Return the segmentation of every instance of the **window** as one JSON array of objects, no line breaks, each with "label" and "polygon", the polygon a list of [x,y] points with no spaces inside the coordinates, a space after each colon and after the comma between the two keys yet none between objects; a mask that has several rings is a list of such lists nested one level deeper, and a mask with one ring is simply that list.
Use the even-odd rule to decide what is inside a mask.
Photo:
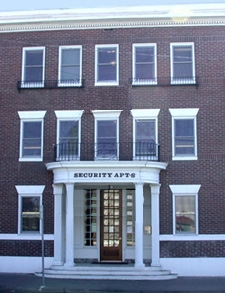
[{"label": "window", "polygon": [[195,72],[194,51],[194,44],[192,43],[172,43],[171,46],[171,83],[174,84],[186,84],[195,83]]},{"label": "window", "polygon": [[118,85],[118,65],[119,67],[118,60],[118,45],[96,45],[95,52],[95,63],[96,61],[95,70],[95,85]]},{"label": "window", "polygon": [[118,119],[121,112],[120,110],[102,110],[104,111],[98,110],[94,111],[93,112],[95,119],[95,158],[98,159],[118,159],[119,155],[119,123]]},{"label": "window", "polygon": [[67,47],[60,47],[59,50],[59,86],[81,86],[82,84],[81,80],[82,48],[81,46],[69,46]]},{"label": "window", "polygon": [[40,216],[40,205],[42,205],[42,194],[45,186],[33,186],[27,185],[29,186],[16,186],[16,187],[19,197],[18,208],[19,206],[18,217],[18,233],[41,233]]},{"label": "window", "polygon": [[170,185],[170,188],[173,194],[173,233],[179,235],[194,234],[198,234],[198,192],[201,185]]},{"label": "window", "polygon": [[155,84],[157,83],[156,70],[156,44],[133,44],[133,74],[132,81],[133,85],[138,85]]},{"label": "window", "polygon": [[81,117],[83,113],[83,111],[78,110],[76,111],[55,111],[55,113],[57,117],[57,160],[76,160],[80,159],[80,142],[81,138],[80,123]]},{"label": "window", "polygon": [[126,190],[126,212],[127,238],[127,246],[134,246],[135,244],[135,191],[133,190]]},{"label": "window", "polygon": [[130,110],[133,117],[133,123],[134,127],[133,132],[133,157],[138,160],[145,159],[156,159],[157,161],[158,155],[158,137],[157,132],[158,134],[157,125],[158,116],[160,109],[140,109],[136,110]]},{"label": "window", "polygon": [[21,87],[43,87],[44,85],[44,68],[45,52],[45,48],[43,47],[34,47],[30,48],[23,48],[22,79]]},{"label": "window", "polygon": [[85,214],[84,212],[85,217],[84,230],[85,228],[84,235],[84,245],[87,246],[96,246],[97,244],[97,199],[96,190],[86,190],[85,193]]},{"label": "window", "polygon": [[45,115],[46,111],[19,111],[18,113],[21,120],[20,127],[20,161],[42,161],[43,157],[43,119]]},{"label": "window", "polygon": [[169,109],[172,116],[172,152],[173,160],[197,160],[197,139],[196,120],[196,116],[198,112],[198,109]]}]

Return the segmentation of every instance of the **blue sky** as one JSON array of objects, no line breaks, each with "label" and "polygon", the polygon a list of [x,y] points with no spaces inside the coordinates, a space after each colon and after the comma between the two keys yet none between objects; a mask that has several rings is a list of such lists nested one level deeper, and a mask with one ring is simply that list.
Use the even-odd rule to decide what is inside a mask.
[{"label": "blue sky", "polygon": [[195,4],[208,3],[224,3],[224,0],[156,0],[158,1],[152,0],[115,0],[111,1],[103,0],[48,0],[40,0],[36,1],[24,0],[17,1],[13,0],[1,0],[0,10],[1,12],[6,11],[34,10],[53,9],[79,8],[108,7],[124,6],[153,5],[177,4],[192,4],[197,3]]}]

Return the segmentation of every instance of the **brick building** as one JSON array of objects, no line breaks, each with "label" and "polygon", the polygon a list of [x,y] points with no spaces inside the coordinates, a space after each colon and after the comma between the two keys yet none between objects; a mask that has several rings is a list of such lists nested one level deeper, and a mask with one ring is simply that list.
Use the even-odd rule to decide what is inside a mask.
[{"label": "brick building", "polygon": [[225,4],[208,5],[135,7],[126,8],[40,11],[1,13],[0,31],[1,145],[0,166],[1,174],[0,197],[0,272],[35,272],[41,269],[42,221],[39,210],[44,206],[44,235],[45,267],[53,273],[55,269],[65,273],[73,267],[75,275],[80,265],[87,270],[95,271],[95,264],[106,263],[112,270],[117,263],[125,264],[140,276],[142,271],[152,274],[151,269],[165,269],[181,276],[217,276],[224,275],[223,263],[225,259],[225,194],[224,173],[225,79]]}]

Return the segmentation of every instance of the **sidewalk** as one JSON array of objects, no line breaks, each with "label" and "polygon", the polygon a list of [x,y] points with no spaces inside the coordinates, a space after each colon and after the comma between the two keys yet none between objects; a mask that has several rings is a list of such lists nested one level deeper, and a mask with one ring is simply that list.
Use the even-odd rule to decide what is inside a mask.
[{"label": "sidewalk", "polygon": [[202,292],[221,293],[225,293],[225,278],[213,277],[207,277],[203,278],[195,277],[181,277],[177,279],[164,281],[128,281],[96,280],[88,280],[54,279],[44,278],[44,288],[42,288],[43,279],[42,278],[27,274],[14,274],[0,273],[0,293],[32,293],[36,292],[67,293],[108,293],[106,292],[115,293],[146,293],[150,292],[154,293],[175,292],[184,293],[193,292],[197,293]]}]

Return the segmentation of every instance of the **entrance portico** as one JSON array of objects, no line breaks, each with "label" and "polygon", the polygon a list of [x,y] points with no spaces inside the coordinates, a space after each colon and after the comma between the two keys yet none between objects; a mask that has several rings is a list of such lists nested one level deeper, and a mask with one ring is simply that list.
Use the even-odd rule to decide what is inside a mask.
[{"label": "entrance portico", "polygon": [[[79,162],[56,162],[47,164],[47,169],[53,171],[54,176],[53,189],[55,201],[54,217],[55,221],[54,244],[54,266],[72,267],[76,264],[74,260],[81,257],[77,257],[76,248],[79,244],[81,248],[85,242],[75,243],[77,235],[83,235],[82,226],[78,219],[85,212],[79,206],[77,199],[80,195],[82,199],[82,191],[87,189],[96,190],[96,204],[100,208],[94,211],[97,215],[96,231],[96,248],[92,258],[93,247],[85,247],[85,252],[86,258],[95,259],[99,262],[103,261],[101,254],[102,245],[109,246],[121,247],[121,262],[127,259],[124,239],[127,232],[131,232],[131,227],[128,227],[125,219],[127,215],[127,209],[124,197],[126,190],[132,189],[134,194],[134,223],[135,230],[134,247],[128,251],[134,249],[133,261],[136,268],[142,268],[145,266],[144,261],[144,225],[143,221],[144,209],[144,195],[150,197],[150,204],[151,208],[148,212],[151,216],[151,227],[149,227],[150,232],[148,236],[151,240],[151,244],[149,250],[152,254],[147,257],[151,260],[151,266],[160,266],[159,243],[159,200],[160,192],[159,175],[161,170],[166,170],[167,163],[151,162],[111,162]],[[105,217],[100,210],[103,205],[107,206],[103,213],[108,214],[113,213],[113,217],[109,216]],[[106,195],[100,202],[100,196],[101,192]],[[120,205],[122,213],[120,216],[119,209]],[[75,219],[79,222],[76,226]],[[110,234],[104,236],[104,232]],[[104,223],[101,222],[104,217]]]}]

